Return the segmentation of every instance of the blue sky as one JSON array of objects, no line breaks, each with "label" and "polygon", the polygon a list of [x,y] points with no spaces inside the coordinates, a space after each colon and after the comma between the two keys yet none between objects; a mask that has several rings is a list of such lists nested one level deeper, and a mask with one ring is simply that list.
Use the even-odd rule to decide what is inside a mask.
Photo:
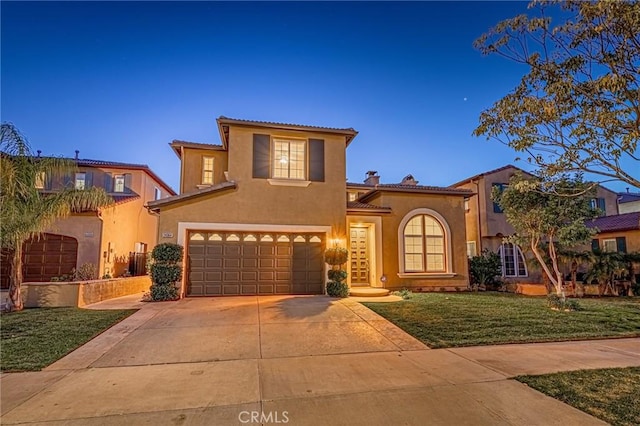
[{"label": "blue sky", "polygon": [[[179,161],[167,145],[173,138],[206,143],[220,143],[214,119],[219,116],[335,127],[352,127],[361,132],[347,150],[348,178],[355,183],[363,180],[366,170],[377,170],[385,183],[398,182],[410,172],[421,184],[445,186],[469,176],[510,163],[529,169],[526,163],[513,161],[519,155],[497,142],[472,137],[480,113],[513,88],[527,69],[498,57],[484,57],[471,46],[475,39],[499,21],[526,11],[527,2],[421,2],[399,3],[366,2],[236,3],[209,2],[2,2],[2,69],[1,93],[2,120],[13,122],[43,154],[73,156],[75,148],[86,158],[147,164],[173,187],[178,189]],[[622,185],[608,185],[622,191]]]}]

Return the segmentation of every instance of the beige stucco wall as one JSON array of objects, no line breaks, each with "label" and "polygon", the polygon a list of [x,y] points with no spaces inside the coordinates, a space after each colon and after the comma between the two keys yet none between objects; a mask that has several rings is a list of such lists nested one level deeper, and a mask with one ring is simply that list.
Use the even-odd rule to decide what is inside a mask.
[{"label": "beige stucco wall", "polygon": [[619,211],[620,214],[627,213],[636,212],[640,211],[640,201],[633,201],[635,202],[622,203],[618,205]]},{"label": "beige stucco wall", "polygon": [[[602,245],[602,240],[607,239],[614,239],[618,237],[625,237],[626,241],[627,252],[640,252],[640,230],[628,230],[630,231],[612,232],[606,232],[600,233],[593,237],[594,239],[598,239],[601,247]],[[590,250],[590,244],[589,247],[585,247],[585,249]]]},{"label": "beige stucco wall", "polygon": [[[228,172],[230,180],[237,182],[237,189],[202,196],[160,208],[159,236],[167,233],[173,236],[166,238],[159,238],[159,242],[178,242],[178,222],[227,223],[300,225],[332,226],[332,238],[346,238],[345,222],[346,212],[345,194],[346,190],[345,138],[329,134],[287,131],[274,131],[267,129],[244,127],[231,127],[230,132]],[[322,138],[325,142],[325,182],[312,182],[306,187],[271,185],[267,179],[253,179],[252,172],[253,133],[268,134],[287,137]]]},{"label": "beige stucco wall", "polygon": [[28,308],[45,307],[80,307],[117,297],[148,291],[151,284],[149,276],[139,276],[126,278],[80,282],[40,283],[22,283],[21,294],[24,305]]},{"label": "beige stucco wall", "polygon": [[224,173],[228,168],[228,154],[226,151],[206,149],[197,149],[182,147],[182,153],[180,193],[188,193],[198,190],[198,185],[202,184],[202,173],[203,157],[214,157],[214,184],[218,184],[226,181]]},{"label": "beige stucco wall", "polygon": [[618,195],[614,192],[606,189],[598,185],[596,192],[596,197],[605,199],[605,208],[606,216],[614,215],[618,214],[618,201],[617,203]]},{"label": "beige stucco wall", "polygon": [[[416,290],[429,291],[464,289],[468,288],[468,263],[466,253],[466,241],[464,208],[463,203],[464,197],[447,195],[398,193],[384,192],[367,202],[377,205],[392,207],[392,214],[382,216],[382,241],[383,271],[387,278],[385,287],[393,290],[405,287]],[[438,213],[447,221],[451,234],[451,272],[456,275],[452,277],[417,278],[402,278],[398,276],[399,272],[398,230],[402,221],[409,212],[419,208],[428,208]]]},{"label": "beige stucco wall", "polygon": [[77,267],[87,263],[92,263],[98,266],[100,261],[99,253],[100,253],[102,230],[102,222],[95,212],[88,212],[90,213],[74,214],[64,219],[58,220],[48,229],[44,232],[74,237],[78,242],[78,248]]}]

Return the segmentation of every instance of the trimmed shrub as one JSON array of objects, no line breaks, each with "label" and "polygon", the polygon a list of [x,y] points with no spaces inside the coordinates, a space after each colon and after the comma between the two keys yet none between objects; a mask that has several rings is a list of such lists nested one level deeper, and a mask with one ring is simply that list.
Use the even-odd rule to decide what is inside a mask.
[{"label": "trimmed shrub", "polygon": [[480,288],[494,287],[499,285],[499,278],[502,272],[502,264],[500,256],[496,253],[485,249],[479,256],[475,256],[469,259],[469,267],[472,289],[477,291]]},{"label": "trimmed shrub", "polygon": [[163,243],[155,246],[152,252],[152,257],[156,263],[173,263],[171,264],[180,263],[182,260],[184,251],[183,247],[177,244],[171,243]]},{"label": "trimmed shrub", "polygon": [[73,277],[73,281],[82,281],[93,280],[97,279],[98,273],[96,265],[92,263],[84,263],[78,268],[73,270],[72,273]]},{"label": "trimmed shrub", "polygon": [[578,301],[576,300],[567,299],[566,297],[555,294],[549,294],[547,297],[548,305],[553,309],[563,311],[578,311],[582,309],[582,308]]},{"label": "trimmed shrub", "polygon": [[349,253],[347,249],[339,247],[331,248],[326,249],[324,254],[325,262],[330,265],[334,266],[338,266],[343,264],[347,262]]},{"label": "trimmed shrub", "polygon": [[347,284],[343,282],[329,281],[326,286],[326,291],[328,296],[335,297],[344,298],[348,297],[349,293],[349,288]]},{"label": "trimmed shrub", "polygon": [[338,270],[330,269],[332,270],[328,270],[327,275],[329,280],[332,281],[340,282],[344,281],[347,277],[348,273],[346,271],[342,270]]},{"label": "trimmed shrub", "polygon": [[169,301],[178,299],[178,289],[173,285],[151,285],[150,290],[150,296],[152,301]]},{"label": "trimmed shrub", "polygon": [[171,265],[160,263],[154,263],[151,267],[151,277],[154,284],[156,285],[173,284],[181,280],[182,276],[182,265]]}]

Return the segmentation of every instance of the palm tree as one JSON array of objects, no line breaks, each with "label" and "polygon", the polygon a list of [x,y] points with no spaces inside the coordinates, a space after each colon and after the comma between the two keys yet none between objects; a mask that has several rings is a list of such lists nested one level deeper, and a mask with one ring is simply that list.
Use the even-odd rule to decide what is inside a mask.
[{"label": "palm tree", "polygon": [[3,249],[8,249],[10,261],[9,312],[23,309],[20,288],[23,280],[22,269],[22,249],[25,241],[42,233],[57,220],[65,217],[74,212],[94,210],[110,204],[114,201],[101,189],[76,190],[72,188],[64,188],[58,191],[44,194],[36,188],[36,183],[46,179],[68,175],[74,172],[77,168],[75,161],[61,158],[34,156],[28,141],[13,124],[3,123],[0,127],[0,241]]},{"label": "palm tree", "polygon": [[622,253],[594,250],[592,255],[591,268],[587,274],[585,280],[589,282],[595,279],[598,283],[599,295],[602,296],[609,290],[610,294],[615,295],[614,282],[615,278],[624,274],[627,270],[627,264]]},{"label": "palm tree", "polygon": [[580,265],[586,263],[590,261],[592,257],[592,253],[587,251],[580,251],[566,250],[564,249],[559,251],[559,255],[561,259],[564,263],[569,265],[571,280],[572,294],[576,297],[577,281],[577,273]]}]

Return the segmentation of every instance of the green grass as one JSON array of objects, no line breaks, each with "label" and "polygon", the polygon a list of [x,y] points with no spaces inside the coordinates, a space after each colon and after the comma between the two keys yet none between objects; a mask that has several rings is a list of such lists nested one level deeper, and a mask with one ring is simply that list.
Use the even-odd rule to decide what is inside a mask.
[{"label": "green grass", "polygon": [[554,311],[547,307],[546,298],[538,298],[499,293],[472,293],[456,294],[428,293],[414,294],[412,299],[389,303],[366,302],[365,305],[392,322],[430,347],[435,348],[514,343],[573,340],[611,337],[640,336],[640,298],[579,299],[583,311],[567,312]]},{"label": "green grass", "polygon": [[631,368],[622,368],[574,371],[538,376],[521,376],[516,379],[545,394],[557,399],[614,425],[640,425],[640,366]]},{"label": "green grass", "polygon": [[118,322],[135,312],[135,310],[88,310],[76,308],[40,308],[0,315],[0,371],[30,371],[39,370],[54,362]]}]

